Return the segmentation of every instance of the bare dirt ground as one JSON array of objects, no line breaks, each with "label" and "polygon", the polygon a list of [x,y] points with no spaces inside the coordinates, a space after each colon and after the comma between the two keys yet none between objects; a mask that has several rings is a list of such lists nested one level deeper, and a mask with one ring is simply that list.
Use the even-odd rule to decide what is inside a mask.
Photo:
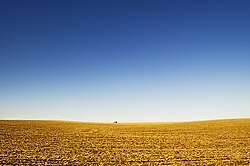
[{"label": "bare dirt ground", "polygon": [[250,119],[233,119],[229,120],[204,121],[196,122],[162,123],[120,123],[116,124],[110,123],[89,123],[58,121],[8,121],[4,120],[0,121],[0,165],[29,165],[33,164],[38,165],[131,165],[228,165],[250,165]]}]

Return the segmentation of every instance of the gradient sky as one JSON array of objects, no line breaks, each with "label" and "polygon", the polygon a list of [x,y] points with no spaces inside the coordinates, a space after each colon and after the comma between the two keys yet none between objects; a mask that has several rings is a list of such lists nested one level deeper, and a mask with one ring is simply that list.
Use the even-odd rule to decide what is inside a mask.
[{"label": "gradient sky", "polygon": [[244,0],[135,0],[52,0],[0,0],[0,119],[58,119],[90,121],[178,121],[227,118],[250,117],[250,0]]}]

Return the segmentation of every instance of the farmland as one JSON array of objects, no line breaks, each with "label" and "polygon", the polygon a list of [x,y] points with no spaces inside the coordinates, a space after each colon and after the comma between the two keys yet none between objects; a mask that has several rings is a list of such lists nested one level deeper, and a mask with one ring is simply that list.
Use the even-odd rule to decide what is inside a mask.
[{"label": "farmland", "polygon": [[92,123],[61,121],[2,120],[0,122],[0,165],[32,164],[53,165],[166,165],[170,164],[177,165],[181,164],[192,165],[218,164],[219,165],[250,165],[250,119],[230,119],[228,120],[219,120],[191,122],[151,123]]}]

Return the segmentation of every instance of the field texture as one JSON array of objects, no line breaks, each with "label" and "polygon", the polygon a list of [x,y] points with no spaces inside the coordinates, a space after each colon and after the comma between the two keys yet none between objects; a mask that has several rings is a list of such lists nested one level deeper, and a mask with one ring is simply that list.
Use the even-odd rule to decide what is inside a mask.
[{"label": "field texture", "polygon": [[199,122],[165,123],[120,123],[116,124],[110,123],[88,123],[57,121],[0,121],[0,165],[33,164],[40,165],[114,165],[195,165],[250,165],[250,119],[235,119],[233,120],[203,121]]}]

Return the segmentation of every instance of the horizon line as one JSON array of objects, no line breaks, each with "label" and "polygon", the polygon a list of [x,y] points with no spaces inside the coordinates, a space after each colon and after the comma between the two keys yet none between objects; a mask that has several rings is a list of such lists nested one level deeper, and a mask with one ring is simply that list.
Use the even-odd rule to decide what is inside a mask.
[{"label": "horizon line", "polygon": [[111,121],[85,121],[77,120],[59,119],[30,119],[12,118],[6,118],[0,119],[0,121],[60,121],[71,122],[88,123],[114,123],[116,121],[119,123],[170,123],[193,122],[211,121],[215,121],[232,120],[243,120],[250,119],[250,117],[236,117],[234,118],[223,118],[207,119],[193,120],[189,120],[171,121],[117,121],[118,120]]}]

